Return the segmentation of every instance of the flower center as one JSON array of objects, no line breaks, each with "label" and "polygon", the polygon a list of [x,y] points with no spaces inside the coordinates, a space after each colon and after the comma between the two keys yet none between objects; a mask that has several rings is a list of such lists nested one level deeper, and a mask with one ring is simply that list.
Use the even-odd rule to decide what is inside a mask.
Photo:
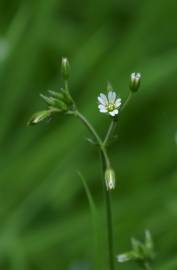
[{"label": "flower center", "polygon": [[115,108],[115,104],[109,103],[107,106],[107,110],[109,111],[113,111]]}]

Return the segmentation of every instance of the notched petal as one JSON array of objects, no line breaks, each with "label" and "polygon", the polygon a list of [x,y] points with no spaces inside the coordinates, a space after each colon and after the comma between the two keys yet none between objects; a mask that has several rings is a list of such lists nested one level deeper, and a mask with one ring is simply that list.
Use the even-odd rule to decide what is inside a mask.
[{"label": "notched petal", "polygon": [[108,100],[105,94],[101,93],[100,96],[102,100],[103,100],[105,105],[108,104]]},{"label": "notched petal", "polygon": [[121,103],[121,99],[120,98],[115,101],[115,106],[116,108],[120,107]]}]

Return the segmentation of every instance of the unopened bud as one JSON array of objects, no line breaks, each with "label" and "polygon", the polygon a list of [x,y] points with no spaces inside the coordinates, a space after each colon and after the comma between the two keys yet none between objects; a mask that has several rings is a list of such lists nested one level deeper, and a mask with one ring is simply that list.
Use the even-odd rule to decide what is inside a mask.
[{"label": "unopened bud", "polygon": [[33,125],[37,124],[41,122],[47,118],[51,115],[51,111],[43,110],[45,111],[41,111],[34,114],[28,122],[28,125]]},{"label": "unopened bud", "polygon": [[107,190],[111,190],[115,188],[115,173],[113,169],[110,168],[106,170],[105,173],[105,181],[107,189]]},{"label": "unopened bud", "polygon": [[117,257],[117,259],[119,263],[123,263],[129,261],[133,258],[133,253],[131,252],[126,252],[128,253],[119,254]]},{"label": "unopened bud", "polygon": [[63,57],[62,59],[61,68],[61,72],[64,79],[64,80],[68,80],[70,73],[70,66],[69,62],[67,58]]},{"label": "unopened bud", "polygon": [[138,89],[140,85],[141,78],[141,74],[139,73],[135,73],[135,72],[131,74],[130,84],[129,87],[132,92],[136,92]]}]

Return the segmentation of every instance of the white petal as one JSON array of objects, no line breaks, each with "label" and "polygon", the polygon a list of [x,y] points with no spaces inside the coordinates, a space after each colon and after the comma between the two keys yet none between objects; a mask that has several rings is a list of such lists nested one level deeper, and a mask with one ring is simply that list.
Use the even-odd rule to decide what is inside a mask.
[{"label": "white petal", "polygon": [[104,102],[103,106],[104,105],[108,104],[108,102],[107,98],[105,94],[100,93],[100,96],[103,102]]},{"label": "white petal", "polygon": [[121,103],[121,99],[120,98],[115,101],[115,106],[116,108],[120,107]]},{"label": "white petal", "polygon": [[105,106],[101,104],[98,106],[98,107],[101,113],[102,112],[107,112],[107,110]]},{"label": "white petal", "polygon": [[108,113],[112,116],[116,116],[114,115],[118,114],[118,110],[116,109]]},{"label": "white petal", "polygon": [[105,105],[105,103],[103,99],[99,96],[98,95],[98,100],[100,104]]},{"label": "white petal", "polygon": [[114,115],[118,114],[118,110],[116,109],[112,112],[114,112]]},{"label": "white petal", "polygon": [[115,111],[112,111],[108,113],[112,116],[116,115],[114,113],[114,112]]},{"label": "white petal", "polygon": [[112,98],[112,91],[109,91],[108,94],[108,101],[110,102]]},{"label": "white petal", "polygon": [[108,99],[110,103],[114,103],[114,102],[116,98],[116,93],[112,91],[109,91],[108,95]]},{"label": "white petal", "polygon": [[107,110],[102,109],[98,110],[102,113],[107,113]]}]

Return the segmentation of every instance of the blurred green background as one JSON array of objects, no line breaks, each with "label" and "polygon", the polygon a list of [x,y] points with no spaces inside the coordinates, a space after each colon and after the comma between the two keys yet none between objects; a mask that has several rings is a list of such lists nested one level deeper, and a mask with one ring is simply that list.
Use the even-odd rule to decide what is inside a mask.
[{"label": "blurred green background", "polygon": [[[57,117],[52,122],[29,128],[26,123],[32,113],[45,107],[38,94],[49,89],[57,90],[61,86],[60,61],[62,56],[68,56],[72,65],[70,87],[71,91],[83,113],[87,116],[103,136],[109,123],[108,118],[98,112],[96,100],[98,94],[105,89],[107,80],[111,81],[116,91],[125,99],[128,93],[129,74],[137,70],[143,75],[141,91],[136,94],[126,111],[121,115],[118,125],[119,139],[109,150],[117,176],[117,188],[113,193],[113,213],[115,237],[115,255],[129,249],[131,236],[142,238],[146,227],[151,230],[155,242],[156,254],[154,269],[168,270],[177,269],[177,146],[175,140],[177,128],[177,18],[177,1],[173,0],[134,0],[90,1],[38,0],[34,1],[0,0],[0,87],[1,91],[0,108],[0,269],[5,270],[44,269],[90,270],[94,268],[95,256],[100,263],[100,270],[107,270],[104,206],[99,165],[99,157],[97,151],[84,140],[88,133],[78,120],[71,117]],[[80,170],[86,179],[96,203],[101,224],[100,228],[101,248],[94,253],[94,236],[91,216],[88,203],[82,183],[77,174],[76,170]],[[124,265],[116,264],[116,269],[138,269],[136,265],[128,263]]]}]

